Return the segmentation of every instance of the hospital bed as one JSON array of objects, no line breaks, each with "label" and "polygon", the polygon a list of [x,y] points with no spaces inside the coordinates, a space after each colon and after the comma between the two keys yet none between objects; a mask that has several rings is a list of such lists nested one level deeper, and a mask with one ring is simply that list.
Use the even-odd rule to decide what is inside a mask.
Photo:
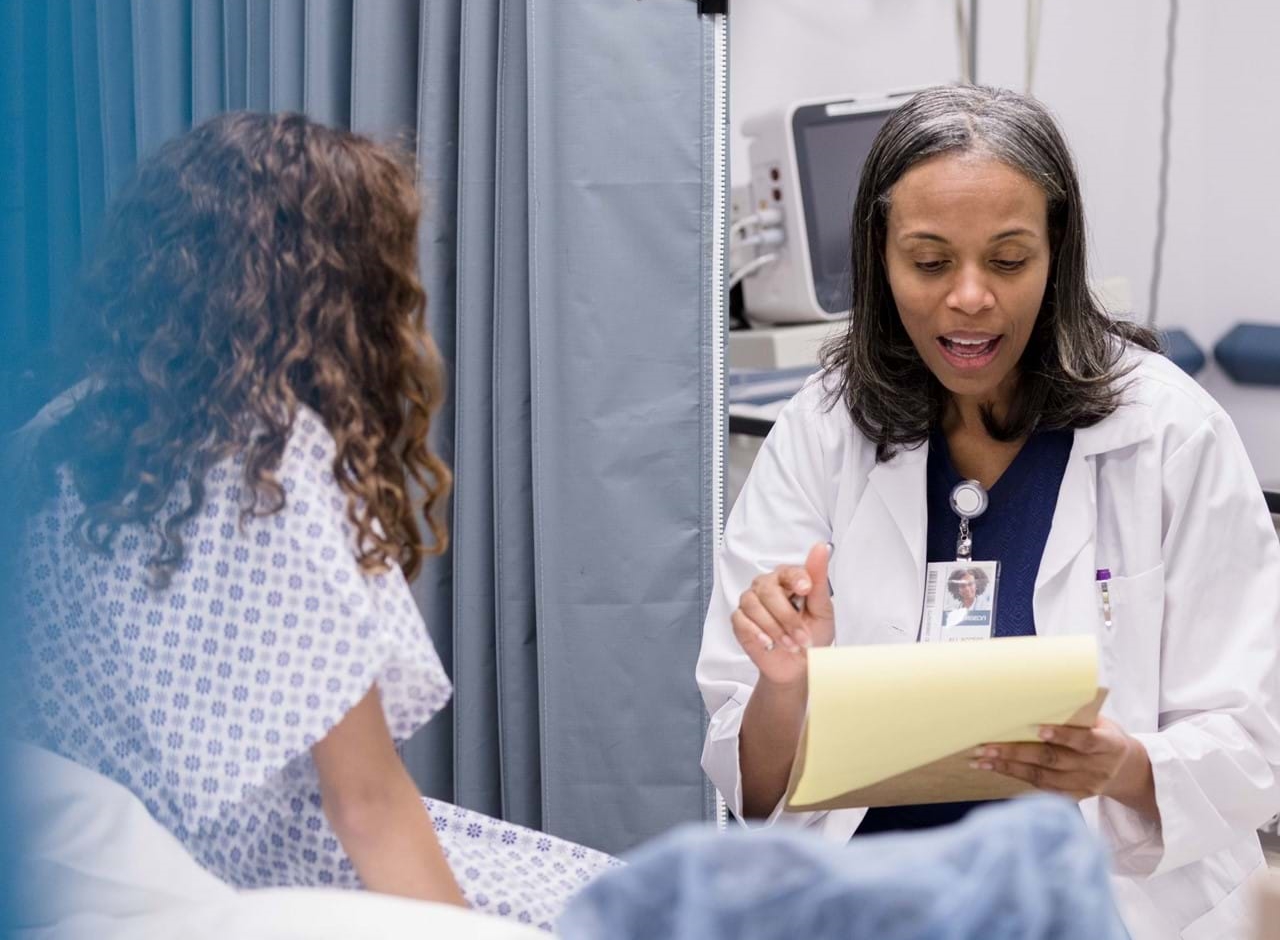
[{"label": "hospital bed", "polygon": [[9,766],[19,768],[16,810],[31,841],[24,853],[15,897],[22,899],[15,936],[21,940],[246,940],[422,940],[431,936],[480,940],[538,940],[547,934],[509,921],[455,907],[350,890],[295,888],[236,891],[202,868],[129,790],[98,774],[44,750],[21,744],[11,745]]}]

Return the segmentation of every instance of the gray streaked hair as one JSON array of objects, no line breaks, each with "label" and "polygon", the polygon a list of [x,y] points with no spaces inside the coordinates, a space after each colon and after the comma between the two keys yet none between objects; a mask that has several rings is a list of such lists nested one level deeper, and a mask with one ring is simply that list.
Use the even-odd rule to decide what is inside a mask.
[{"label": "gray streaked hair", "polygon": [[944,153],[981,152],[1012,167],[1037,184],[1047,196],[1051,263],[1044,299],[1022,359],[1019,388],[1008,414],[1000,421],[986,408],[982,417],[989,435],[1000,441],[1016,440],[1036,429],[1088,428],[1113,412],[1120,403],[1123,353],[1128,344],[1159,350],[1158,335],[1144,326],[1111,317],[1099,304],[1088,287],[1085,225],[1078,177],[1069,148],[1051,113],[1038,100],[1015,92],[983,86],[936,86],[918,93],[892,113],[876,137],[863,169],[852,218],[852,310],[846,332],[823,348],[821,365],[832,381],[832,404],[842,400],[856,426],[877,446],[877,462],[889,461],[899,448],[919,446],[941,419],[949,394],[923,362],[901,322],[885,271],[887,221],[893,185],[917,163]]}]

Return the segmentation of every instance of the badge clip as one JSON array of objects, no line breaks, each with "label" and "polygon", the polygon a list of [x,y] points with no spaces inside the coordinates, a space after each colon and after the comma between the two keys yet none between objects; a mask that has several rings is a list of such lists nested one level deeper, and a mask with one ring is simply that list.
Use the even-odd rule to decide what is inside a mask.
[{"label": "badge clip", "polygon": [[970,529],[970,521],[979,517],[986,511],[989,501],[987,492],[978,480],[965,480],[955,486],[950,495],[950,506],[960,519],[960,527],[957,545],[957,561],[970,561],[972,557],[972,539]]}]

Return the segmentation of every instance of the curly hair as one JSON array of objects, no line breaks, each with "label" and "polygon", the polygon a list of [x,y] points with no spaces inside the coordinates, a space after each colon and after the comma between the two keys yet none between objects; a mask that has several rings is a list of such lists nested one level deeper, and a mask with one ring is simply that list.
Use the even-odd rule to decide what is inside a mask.
[{"label": "curly hair", "polygon": [[[363,570],[382,571],[395,562],[412,578],[425,556],[446,548],[446,527],[435,517],[449,490],[451,474],[427,444],[431,420],[443,397],[443,371],[438,352],[425,330],[425,293],[417,274],[417,226],[420,205],[410,160],[363,137],[323,126],[297,114],[227,113],[166,144],[140,166],[111,208],[96,257],[82,278],[82,304],[92,324],[87,387],[91,390],[40,444],[47,465],[65,464],[85,507],[79,530],[90,548],[108,554],[114,534],[126,523],[153,527],[161,538],[147,565],[152,585],[164,588],[185,558],[182,527],[203,508],[206,471],[228,456],[243,454],[247,487],[240,518],[275,514],[285,506],[285,490],[275,476],[300,405],[316,412],[336,442],[333,474],[347,497],[347,515],[357,531],[357,558]],[[186,480],[186,504],[171,514],[162,512],[179,482]],[[434,541],[426,545],[417,520],[420,509]]]},{"label": "curly hair", "polygon": [[985,593],[989,584],[989,578],[986,572],[982,568],[957,569],[948,577],[947,588],[948,592],[953,599],[960,600],[960,586],[966,578],[971,577],[974,582],[976,597]]},{"label": "curly hair", "polygon": [[879,131],[861,172],[851,225],[852,311],[845,331],[825,345],[820,356],[832,390],[831,403],[842,401],[857,428],[876,446],[877,462],[886,462],[901,448],[913,448],[926,441],[932,428],[941,422],[950,395],[921,359],[901,321],[884,266],[886,237],[893,187],[913,166],[943,153],[983,152],[1022,173],[1045,191],[1053,262],[1042,305],[1022,360],[1018,392],[1008,415],[998,421],[989,407],[981,413],[988,434],[998,441],[1016,440],[1035,430],[1078,429],[1098,423],[1119,407],[1127,368],[1122,360],[1128,345],[1159,351],[1159,335],[1144,326],[1110,316],[1095,300],[1087,281],[1086,226],[1078,177],[1069,148],[1051,113],[1037,100],[1006,89],[952,84],[922,90],[893,112]]}]

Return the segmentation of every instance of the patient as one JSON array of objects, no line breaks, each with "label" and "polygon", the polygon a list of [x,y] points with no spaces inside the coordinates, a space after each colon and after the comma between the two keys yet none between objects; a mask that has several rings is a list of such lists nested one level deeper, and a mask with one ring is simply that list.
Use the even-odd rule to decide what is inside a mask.
[{"label": "patient", "polygon": [[417,195],[410,167],[371,141],[291,115],[236,114],[219,116],[166,146],[144,164],[116,204],[84,292],[85,309],[97,323],[92,361],[69,409],[39,440],[36,465],[46,486],[25,525],[23,567],[30,705],[23,736],[128,786],[203,866],[237,887],[304,885],[347,886],[474,907],[549,927],[568,896],[613,862],[602,854],[420,796],[394,748],[444,706],[452,690],[405,581],[447,541],[439,515],[451,480],[426,440],[442,394],[442,366],[424,327],[425,296],[416,274]]}]

